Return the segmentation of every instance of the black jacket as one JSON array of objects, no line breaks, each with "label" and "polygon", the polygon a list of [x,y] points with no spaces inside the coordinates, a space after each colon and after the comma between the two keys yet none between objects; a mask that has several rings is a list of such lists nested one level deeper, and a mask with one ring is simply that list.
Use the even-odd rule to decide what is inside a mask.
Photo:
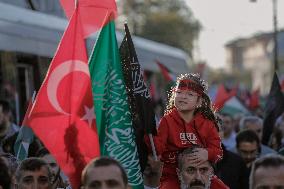
[{"label": "black jacket", "polygon": [[249,187],[249,176],[248,176],[245,163],[242,158],[238,155],[234,153],[227,150],[226,149],[224,145],[222,143],[223,153],[223,159],[216,164],[215,174],[231,189],[248,189]]}]

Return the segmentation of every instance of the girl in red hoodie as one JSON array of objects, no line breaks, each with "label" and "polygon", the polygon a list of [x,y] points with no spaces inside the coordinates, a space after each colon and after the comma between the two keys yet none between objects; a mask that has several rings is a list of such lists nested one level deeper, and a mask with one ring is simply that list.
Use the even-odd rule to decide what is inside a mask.
[{"label": "girl in red hoodie", "polygon": [[160,121],[158,129],[158,135],[154,137],[154,141],[157,153],[161,156],[161,159],[164,163],[161,180],[160,189],[172,189],[179,188],[179,181],[176,170],[177,166],[177,155],[183,150],[193,145],[203,146],[199,150],[195,152],[193,158],[197,163],[209,160],[213,163],[215,163],[222,158],[221,140],[218,134],[217,123],[217,119],[212,111],[210,98],[208,96],[205,92],[207,88],[205,81],[200,78],[198,74],[182,74],[177,79],[176,85],[172,90],[165,114]]}]

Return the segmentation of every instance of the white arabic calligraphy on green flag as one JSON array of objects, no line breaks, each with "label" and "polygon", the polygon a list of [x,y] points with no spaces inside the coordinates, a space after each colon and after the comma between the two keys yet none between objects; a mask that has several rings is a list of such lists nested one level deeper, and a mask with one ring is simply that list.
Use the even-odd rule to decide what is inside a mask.
[{"label": "white arabic calligraphy on green flag", "polygon": [[113,20],[103,27],[96,42],[93,52],[90,59],[89,65],[92,82],[92,88],[95,108],[97,128],[99,136],[100,142],[101,155],[113,157],[120,162],[127,172],[129,184],[136,189],[144,188],[142,176],[135,139],[134,131],[132,127],[132,123],[127,96],[125,84],[123,77],[115,30],[115,25]]}]

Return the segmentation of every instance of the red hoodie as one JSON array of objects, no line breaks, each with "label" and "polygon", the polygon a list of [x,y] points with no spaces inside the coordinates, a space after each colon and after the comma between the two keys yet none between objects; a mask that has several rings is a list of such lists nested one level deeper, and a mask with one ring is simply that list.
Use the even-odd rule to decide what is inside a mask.
[{"label": "red hoodie", "polygon": [[181,118],[176,109],[173,109],[173,111],[167,115],[163,116],[159,124],[158,131],[158,135],[154,137],[154,141],[156,149],[158,155],[161,155],[161,159],[164,163],[163,172],[161,182],[165,181],[169,179],[178,179],[176,172],[177,164],[177,157],[178,153],[194,144],[197,144],[207,149],[208,153],[208,160],[215,163],[222,158],[221,140],[214,122],[205,118],[201,113],[197,113],[191,121],[187,123]]},{"label": "red hoodie", "polygon": [[197,113],[191,121],[187,123],[181,118],[176,109],[173,109],[173,111],[167,115],[163,116],[159,124],[158,131],[158,135],[154,137],[155,146],[158,154],[162,156],[162,160],[167,163],[176,164],[177,160],[177,154],[183,150],[189,147],[193,144],[197,144],[202,146],[207,149],[208,153],[208,160],[215,163],[222,158],[221,138],[220,138],[214,122],[205,118],[201,113]]}]

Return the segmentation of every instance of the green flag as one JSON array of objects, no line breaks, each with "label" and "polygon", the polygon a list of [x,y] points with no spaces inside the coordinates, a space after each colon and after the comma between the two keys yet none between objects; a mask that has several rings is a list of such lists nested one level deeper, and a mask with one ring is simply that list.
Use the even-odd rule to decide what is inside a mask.
[{"label": "green flag", "polygon": [[26,126],[22,126],[20,130],[19,131],[16,141],[14,145],[14,149],[15,155],[16,156],[18,160],[23,160],[28,157],[28,151],[29,147],[32,142],[34,138],[34,134],[31,128],[30,128]]},{"label": "green flag", "polygon": [[96,117],[97,128],[99,136],[100,142],[101,155],[113,157],[120,162],[127,172],[129,184],[134,188],[143,188],[143,182],[135,138],[134,131],[132,127],[131,113],[130,113],[125,84],[123,76],[115,31],[115,27],[114,20],[105,25],[102,29],[97,40],[89,63],[90,73],[92,81],[92,89],[93,93]]}]

